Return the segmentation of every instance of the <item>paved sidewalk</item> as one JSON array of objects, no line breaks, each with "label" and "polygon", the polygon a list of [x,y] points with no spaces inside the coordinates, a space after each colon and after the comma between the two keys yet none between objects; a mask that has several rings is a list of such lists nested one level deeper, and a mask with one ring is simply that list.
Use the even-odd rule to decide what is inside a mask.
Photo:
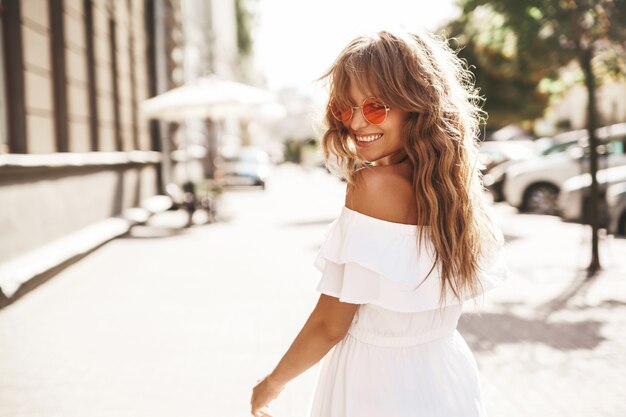
[{"label": "paved sidewalk", "polygon": [[590,259],[590,226],[563,223],[556,217],[518,214],[508,205],[496,205],[507,243],[507,259],[512,278],[490,294],[479,314],[466,314],[461,318],[460,330],[476,355],[482,376],[484,392],[491,416],[613,417],[626,416],[626,398],[623,388],[626,384],[626,239],[604,238],[600,244],[600,253],[604,271],[587,281],[585,269]]},{"label": "paved sidewalk", "polygon": [[[203,416],[248,417],[250,390],[256,381],[273,367],[292,341],[315,304],[318,275],[312,264],[327,225],[340,211],[345,185],[317,169],[307,172],[292,166],[280,167],[266,191],[248,190],[226,194],[223,211],[227,215],[222,223],[182,230],[186,218],[170,211],[152,219],[149,227],[135,227],[131,236],[112,241],[0,312],[0,417],[102,416],[113,417]],[[588,227],[563,223],[556,217],[520,215],[506,205],[495,205],[506,238],[510,280],[488,294],[477,315],[468,304],[459,327],[477,357],[489,416],[606,417],[626,416],[626,404],[623,393],[626,380],[626,240],[607,238],[601,242],[601,260],[606,269],[590,282],[578,271],[589,263]],[[310,403],[319,367],[315,367],[290,384],[273,406],[278,417],[304,417]]]}]

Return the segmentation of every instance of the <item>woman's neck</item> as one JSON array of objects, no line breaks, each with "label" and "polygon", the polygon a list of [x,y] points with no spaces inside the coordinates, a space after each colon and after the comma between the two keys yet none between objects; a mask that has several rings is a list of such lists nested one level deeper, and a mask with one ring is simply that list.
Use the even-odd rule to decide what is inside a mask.
[{"label": "woman's neck", "polygon": [[387,156],[378,160],[374,161],[373,165],[378,166],[382,166],[395,165],[404,162],[409,157],[403,149],[393,154],[388,156]]}]

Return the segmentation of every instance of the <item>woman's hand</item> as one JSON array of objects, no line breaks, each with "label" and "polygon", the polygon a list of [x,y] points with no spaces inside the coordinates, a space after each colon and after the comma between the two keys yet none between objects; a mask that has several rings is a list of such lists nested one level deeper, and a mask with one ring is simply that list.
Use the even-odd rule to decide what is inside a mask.
[{"label": "woman's hand", "polygon": [[273,383],[268,374],[264,379],[258,381],[257,385],[253,388],[253,392],[251,400],[251,404],[252,408],[251,412],[253,416],[258,417],[272,416],[271,412],[267,406],[272,401],[277,398],[284,387]]},{"label": "woman's hand", "polygon": [[358,308],[358,304],[342,303],[338,298],[321,294],[318,303],[300,332],[274,370],[254,387],[251,402],[253,417],[273,416],[267,405],[273,400],[276,399],[286,384],[320,361],[347,333]]}]

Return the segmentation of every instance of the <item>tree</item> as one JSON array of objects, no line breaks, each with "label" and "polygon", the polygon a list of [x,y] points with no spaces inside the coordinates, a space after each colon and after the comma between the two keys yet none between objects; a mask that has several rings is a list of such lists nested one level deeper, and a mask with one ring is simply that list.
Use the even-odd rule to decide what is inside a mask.
[{"label": "tree", "polygon": [[587,126],[590,148],[591,200],[590,220],[592,228],[592,255],[588,271],[591,276],[601,269],[598,246],[598,206],[599,198],[597,177],[598,161],[596,128],[598,123],[596,100],[596,77],[594,64],[606,57],[618,63],[604,62],[605,68],[615,68],[616,73],[622,72],[624,67],[624,45],[626,41],[626,27],[622,24],[626,19],[626,0],[466,0],[462,3],[464,14],[471,17],[486,11],[495,12],[501,20],[498,30],[509,30],[514,36],[516,60],[519,70],[528,65],[529,72],[534,70],[532,57],[551,71],[555,71],[573,60],[577,61],[584,74],[584,81],[588,94],[587,117]]},{"label": "tree", "polygon": [[511,28],[504,25],[504,17],[491,8],[483,7],[472,13],[462,14],[458,19],[449,23],[443,30],[450,39],[451,48],[458,50],[458,56],[470,63],[475,79],[475,83],[483,96],[488,97],[483,107],[489,116],[487,123],[490,128],[500,128],[510,124],[530,121],[542,116],[548,103],[549,95],[539,90],[538,86],[543,79],[557,77],[555,65],[551,65],[548,54],[534,55],[517,49],[517,37]]},{"label": "tree", "polygon": [[239,70],[244,81],[250,81],[251,76],[249,67],[253,52],[253,29],[255,18],[255,13],[254,9],[256,5],[256,0],[235,0],[235,9],[237,45],[239,64]]}]

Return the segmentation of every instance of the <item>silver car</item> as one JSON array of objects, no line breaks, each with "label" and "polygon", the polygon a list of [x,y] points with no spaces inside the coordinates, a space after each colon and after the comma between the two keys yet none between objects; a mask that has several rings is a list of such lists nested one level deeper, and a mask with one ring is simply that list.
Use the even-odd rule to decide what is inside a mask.
[{"label": "silver car", "polygon": [[[582,138],[576,146],[569,148],[567,152],[559,152],[544,156],[533,158],[514,164],[506,170],[506,178],[503,189],[503,195],[509,204],[521,210],[541,214],[559,214],[558,197],[564,183],[570,178],[589,172],[589,147],[587,138]],[[599,144],[597,148],[599,156],[598,160],[599,168],[605,168],[626,165],[626,122],[598,129]]]},{"label": "silver car", "polygon": [[[590,205],[591,175],[587,173],[570,178],[564,182],[558,199],[559,213],[563,220],[588,224],[590,223],[589,215]],[[609,215],[606,202],[607,190],[610,185],[626,182],[626,165],[608,168],[598,171],[597,178],[599,189],[599,209],[600,227],[608,227]]]}]

